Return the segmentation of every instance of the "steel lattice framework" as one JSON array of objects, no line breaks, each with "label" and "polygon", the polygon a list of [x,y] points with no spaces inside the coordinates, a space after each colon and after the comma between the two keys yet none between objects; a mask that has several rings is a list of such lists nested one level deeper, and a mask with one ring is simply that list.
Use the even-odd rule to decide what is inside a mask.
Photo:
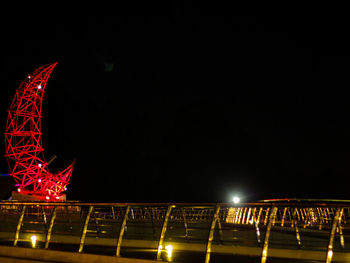
[{"label": "steel lattice framework", "polygon": [[41,67],[26,77],[16,92],[15,96],[8,112],[8,116],[5,134],[6,154],[10,169],[11,176],[15,179],[18,192],[28,193],[39,195],[45,195],[47,199],[58,199],[60,194],[65,191],[73,170],[74,162],[62,171],[56,174],[50,173],[48,169],[48,162],[45,161],[44,153],[44,149],[42,145],[42,134],[41,130],[42,106],[43,98],[47,81],[52,71],[58,63],[53,63]]}]

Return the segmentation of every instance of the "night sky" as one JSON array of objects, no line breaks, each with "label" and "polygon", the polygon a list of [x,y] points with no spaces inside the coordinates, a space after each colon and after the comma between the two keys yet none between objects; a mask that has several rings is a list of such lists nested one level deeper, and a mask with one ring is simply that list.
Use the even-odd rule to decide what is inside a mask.
[{"label": "night sky", "polygon": [[[235,193],[247,201],[271,198],[329,198],[350,199],[347,181],[350,175],[349,74],[349,46],[348,35],[349,19],[339,16],[311,16],[307,14],[251,16],[233,16],[231,10],[206,8],[189,4],[158,7],[162,11],[99,17],[87,16],[41,17],[13,22],[1,17],[2,30],[0,107],[0,130],[5,131],[7,110],[21,81],[35,69],[47,63],[58,62],[46,89],[42,122],[44,135],[44,146],[47,159],[55,154],[59,157],[49,166],[51,171],[63,170],[75,157],[77,161],[68,190],[68,198],[73,200],[115,202],[228,202]],[[0,141],[0,173],[9,173],[4,155],[4,136]]]}]

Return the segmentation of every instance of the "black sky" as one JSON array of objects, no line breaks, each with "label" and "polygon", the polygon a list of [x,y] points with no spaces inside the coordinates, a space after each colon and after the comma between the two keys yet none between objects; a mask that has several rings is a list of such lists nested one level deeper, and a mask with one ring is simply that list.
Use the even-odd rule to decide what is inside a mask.
[{"label": "black sky", "polygon": [[[350,111],[348,102],[349,42],[346,35],[350,20],[344,17],[301,14],[285,15],[235,16],[223,8],[216,12],[195,5],[166,6],[156,16],[147,12],[136,15],[93,17],[87,16],[56,18],[46,23],[39,19],[22,22],[1,21],[4,26],[0,76],[2,80],[0,122],[1,131],[5,130],[6,111],[19,84],[26,75],[41,65],[59,61],[48,83],[44,106],[43,131],[47,158],[54,154],[59,157],[51,166],[51,170],[61,169],[76,157],[77,163],[68,192],[69,198],[88,201],[127,202],[183,202],[206,202],[229,201],[232,194],[239,193],[247,200],[285,197],[350,199],[345,181],[349,176],[350,146],[348,116]],[[8,172],[5,157],[0,157],[0,172]],[[1,139],[0,148],[5,149]]]}]

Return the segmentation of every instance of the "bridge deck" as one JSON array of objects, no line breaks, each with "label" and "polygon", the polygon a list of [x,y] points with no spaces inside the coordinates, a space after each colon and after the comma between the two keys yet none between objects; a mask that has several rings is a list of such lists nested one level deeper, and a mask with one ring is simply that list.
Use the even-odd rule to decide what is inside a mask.
[{"label": "bridge deck", "polygon": [[260,258],[260,262],[276,259],[291,259],[306,262],[311,260],[325,262],[350,262],[350,250],[348,245],[350,241],[350,203],[344,202],[340,203],[334,202],[323,203],[311,202],[273,202],[235,205],[231,204],[94,204],[67,202],[63,203],[27,202],[0,202],[0,244],[10,246],[43,248],[75,252],[79,254],[102,254],[119,258],[123,256],[167,261],[179,259],[181,254],[200,254],[203,262],[208,262],[219,255],[233,256],[238,255]]}]

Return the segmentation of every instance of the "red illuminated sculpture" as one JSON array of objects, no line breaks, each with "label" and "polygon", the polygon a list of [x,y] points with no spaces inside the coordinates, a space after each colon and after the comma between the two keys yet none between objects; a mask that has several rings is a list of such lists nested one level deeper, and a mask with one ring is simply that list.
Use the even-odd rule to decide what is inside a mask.
[{"label": "red illuminated sculpture", "polygon": [[15,96],[8,112],[8,116],[5,134],[6,154],[10,169],[10,174],[16,182],[17,190],[19,194],[34,195],[44,199],[53,201],[62,199],[63,194],[69,182],[73,170],[74,162],[64,170],[56,174],[49,173],[48,162],[45,161],[44,154],[44,149],[42,145],[41,118],[43,97],[47,81],[52,71],[57,64],[55,63],[43,66],[35,71],[24,80],[16,92]]}]

